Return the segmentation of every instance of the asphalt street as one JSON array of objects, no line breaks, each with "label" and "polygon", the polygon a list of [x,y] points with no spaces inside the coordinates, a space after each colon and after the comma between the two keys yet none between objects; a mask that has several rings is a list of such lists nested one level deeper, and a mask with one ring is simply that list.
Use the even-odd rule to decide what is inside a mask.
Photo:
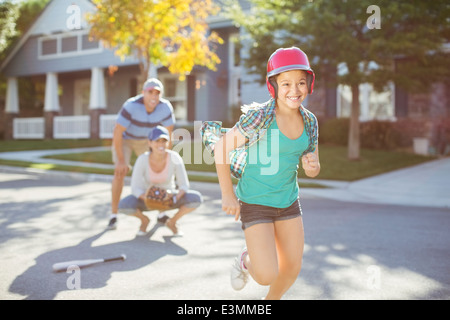
[{"label": "asphalt street", "polygon": [[[151,220],[148,236],[136,237],[139,221],[132,217],[120,215],[117,230],[105,231],[108,218],[110,198],[110,183],[55,174],[43,175],[27,172],[0,172],[0,300],[42,299],[47,300],[79,299],[84,300],[147,299],[180,300],[260,300],[268,289],[252,281],[241,291],[237,292],[230,287],[229,272],[231,263],[245,243],[240,224],[220,211],[220,193],[217,183],[192,183],[191,187],[204,195],[204,204],[179,222],[185,236],[175,238],[166,227],[156,224],[156,212],[148,213]],[[318,196],[306,190],[301,196],[305,232],[305,251],[302,270],[295,284],[284,296],[285,300],[336,299],[450,299],[450,209],[446,207],[435,207],[340,201]],[[121,254],[128,256],[125,261],[110,262],[78,270],[56,273],[52,271],[53,263],[68,260],[112,257]],[[125,187],[124,194],[129,193],[129,187]]]}]

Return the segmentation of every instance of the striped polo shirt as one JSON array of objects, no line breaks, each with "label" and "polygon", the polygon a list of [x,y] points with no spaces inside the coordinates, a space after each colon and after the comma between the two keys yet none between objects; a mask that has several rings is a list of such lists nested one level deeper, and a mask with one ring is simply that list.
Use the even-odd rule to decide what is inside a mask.
[{"label": "striped polo shirt", "polygon": [[172,105],[168,100],[161,98],[159,103],[156,107],[153,112],[149,113],[146,110],[143,99],[143,95],[141,94],[126,101],[118,114],[117,123],[127,128],[123,135],[123,139],[133,139],[137,140],[148,139],[148,135],[151,129],[159,125],[167,127],[175,124],[175,118]]}]

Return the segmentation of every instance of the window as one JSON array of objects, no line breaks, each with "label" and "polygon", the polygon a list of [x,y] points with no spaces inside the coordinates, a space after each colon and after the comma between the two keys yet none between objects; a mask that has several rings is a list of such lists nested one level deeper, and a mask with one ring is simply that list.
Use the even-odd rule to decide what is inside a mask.
[{"label": "window", "polygon": [[62,53],[71,52],[77,51],[77,44],[78,38],[73,36],[69,37],[65,37],[61,39],[61,51]]},{"label": "window", "polygon": [[41,49],[42,55],[49,55],[56,54],[57,52],[57,43],[56,39],[46,39],[48,40],[43,40],[41,43]]},{"label": "window", "polygon": [[38,39],[38,46],[39,50],[38,54],[38,58],[42,60],[45,59],[61,58],[69,56],[74,56],[101,52],[103,49],[99,41],[90,41],[87,29],[86,30],[77,31],[68,33],[62,33],[49,36],[45,36]]},{"label": "window", "polygon": [[242,44],[239,39],[239,33],[234,33],[230,35],[228,43],[229,47],[229,60],[228,71],[229,75],[228,82],[228,105],[231,109],[231,113],[236,112],[232,110],[238,108],[236,109],[240,110],[241,100],[241,55]]},{"label": "window", "polygon": [[176,75],[164,74],[163,76],[162,73],[159,77],[162,82],[164,86],[164,92],[163,97],[171,102],[174,109],[175,118],[178,120],[187,120],[187,81],[179,81]]},{"label": "window", "polygon": [[[394,111],[394,89],[393,84],[389,84],[383,92],[376,92],[371,85],[367,83],[362,83],[359,87],[360,121],[377,120],[391,120],[395,118]],[[351,113],[352,96],[351,87],[344,85],[339,85],[337,89],[337,117],[350,117]]]}]

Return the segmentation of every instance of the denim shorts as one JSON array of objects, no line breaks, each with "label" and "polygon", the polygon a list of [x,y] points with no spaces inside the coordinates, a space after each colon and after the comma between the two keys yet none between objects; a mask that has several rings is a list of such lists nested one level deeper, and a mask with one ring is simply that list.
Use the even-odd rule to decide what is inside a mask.
[{"label": "denim shorts", "polygon": [[293,204],[286,208],[281,208],[271,207],[263,205],[254,204],[250,204],[240,201],[240,217],[242,224],[242,229],[244,230],[247,228],[256,224],[265,223],[273,223],[277,221],[292,219],[298,217],[302,215],[302,213],[299,198]]},{"label": "denim shorts", "polygon": [[[119,213],[130,214],[130,215],[135,213],[137,208],[141,211],[149,211],[153,208],[147,208],[144,202],[140,199],[131,194],[127,196],[120,200],[118,209]],[[200,206],[203,201],[202,196],[198,191],[192,190],[188,190],[181,199],[176,202],[174,206],[168,210],[179,208],[183,206],[191,208],[196,208]]]}]

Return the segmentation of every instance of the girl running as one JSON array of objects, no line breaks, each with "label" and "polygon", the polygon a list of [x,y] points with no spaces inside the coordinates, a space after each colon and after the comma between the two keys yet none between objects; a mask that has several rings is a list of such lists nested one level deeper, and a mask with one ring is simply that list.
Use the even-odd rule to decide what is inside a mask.
[{"label": "girl running", "polygon": [[[299,160],[307,177],[316,177],[320,171],[318,147],[318,124],[315,116],[301,104],[313,90],[315,76],[305,53],[296,47],[279,49],[272,54],[267,64],[267,86],[272,98],[267,102],[243,108],[244,113],[234,127],[228,130],[221,128],[221,122],[205,122],[201,130],[204,143],[214,156],[222,197],[222,210],[230,215],[234,215],[237,221],[240,217],[245,236],[246,246],[235,260],[231,273],[231,285],[236,290],[241,290],[247,283],[249,274],[258,284],[270,286],[265,299],[280,299],[295,281],[301,269],[304,243],[304,236],[297,175]],[[234,192],[231,175],[240,179]]]}]

